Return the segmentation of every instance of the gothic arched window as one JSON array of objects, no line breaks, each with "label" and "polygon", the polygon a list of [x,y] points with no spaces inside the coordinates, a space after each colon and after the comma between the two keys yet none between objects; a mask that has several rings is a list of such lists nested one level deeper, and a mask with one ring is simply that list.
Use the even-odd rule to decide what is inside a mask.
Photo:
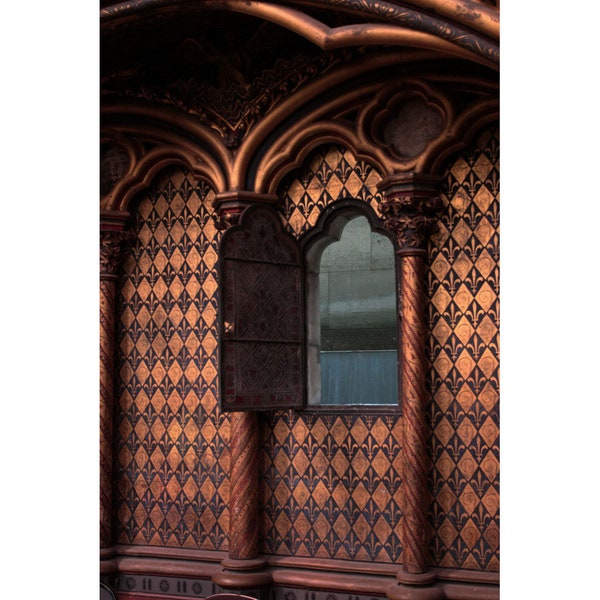
[{"label": "gothic arched window", "polygon": [[283,408],[398,405],[398,356],[397,289],[394,245],[371,208],[360,201],[344,200],[326,208],[315,226],[299,242],[286,232],[275,209],[265,206],[252,206],[243,213],[239,224],[224,233],[221,244],[221,351],[220,357],[221,405],[224,410],[269,410]]},{"label": "gothic arched window", "polygon": [[398,333],[395,253],[392,241],[382,229],[377,230],[374,213],[364,205],[345,201],[331,207],[320,220],[314,233],[305,241],[307,350],[307,406],[352,405],[396,405],[398,401]]}]

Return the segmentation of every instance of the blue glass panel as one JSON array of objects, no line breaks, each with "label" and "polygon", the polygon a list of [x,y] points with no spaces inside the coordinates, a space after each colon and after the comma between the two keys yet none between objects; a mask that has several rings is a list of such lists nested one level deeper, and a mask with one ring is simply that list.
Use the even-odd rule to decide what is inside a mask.
[{"label": "blue glass panel", "polygon": [[338,351],[321,352],[321,404],[337,405],[342,404],[379,404],[392,405],[398,403],[398,374],[397,350],[379,350],[377,351]]}]

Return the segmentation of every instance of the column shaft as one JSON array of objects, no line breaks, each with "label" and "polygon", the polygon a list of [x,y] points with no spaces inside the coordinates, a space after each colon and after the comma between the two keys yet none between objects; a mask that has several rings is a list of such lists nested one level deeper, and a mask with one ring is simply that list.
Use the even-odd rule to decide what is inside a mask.
[{"label": "column shaft", "polygon": [[113,446],[113,427],[116,333],[116,320],[117,274],[123,242],[131,238],[131,234],[122,231],[122,223],[126,215],[119,214],[117,223],[101,224],[100,247],[100,326],[99,344],[100,348],[100,489],[100,550],[111,548],[112,540]]},{"label": "column shaft", "polygon": [[101,279],[100,284],[100,548],[111,547],[112,480],[112,462],[114,381],[113,373],[114,366],[115,309],[116,282],[112,279]]},{"label": "column shaft", "polygon": [[430,530],[428,515],[431,497],[428,482],[430,459],[428,446],[429,430],[427,417],[429,400],[426,387],[426,342],[424,278],[427,238],[435,226],[441,202],[437,197],[438,178],[410,173],[405,173],[389,177],[381,182],[379,187],[384,197],[380,205],[385,226],[396,235],[399,281],[398,291],[401,383],[399,393],[402,410],[402,487],[401,492],[402,520],[400,524],[403,568],[397,575],[398,585],[391,586],[387,594],[391,600],[439,600],[445,595],[435,584],[435,575],[428,569]]},{"label": "column shaft", "polygon": [[258,505],[259,501],[258,479],[259,435],[258,414],[253,412],[237,412],[231,414],[232,419],[231,444],[230,539],[229,559],[237,560],[251,560],[257,558],[259,551]]},{"label": "column shaft", "polygon": [[402,479],[403,483],[401,536],[403,544],[403,554],[404,570],[409,573],[426,573],[428,564],[427,551],[429,526],[427,516],[429,494],[427,480],[429,461],[427,442],[425,371],[425,361],[424,350],[425,343],[423,279],[424,259],[422,255],[400,253],[401,290],[401,302],[402,317],[400,321],[401,357],[401,365],[402,445],[403,458],[402,465]]},{"label": "column shaft", "polygon": [[[251,595],[259,594],[258,590],[271,583],[271,576],[263,571],[266,562],[259,556],[259,536],[260,532],[259,513],[259,464],[260,442],[260,414],[252,411],[244,412],[229,412],[231,421],[230,454],[231,458],[230,483],[230,495],[229,552],[228,557],[222,561],[223,570],[215,574],[211,580],[221,587],[235,591],[252,590]],[[255,202],[273,202],[277,198],[264,196],[241,190],[235,190],[217,195],[215,203],[215,221],[218,229],[225,230],[237,224],[245,208]]]}]

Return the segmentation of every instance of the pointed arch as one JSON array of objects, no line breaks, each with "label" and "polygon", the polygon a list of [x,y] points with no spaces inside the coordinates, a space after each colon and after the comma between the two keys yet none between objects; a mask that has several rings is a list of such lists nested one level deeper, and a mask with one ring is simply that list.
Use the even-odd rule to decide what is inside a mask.
[{"label": "pointed arch", "polygon": [[184,150],[178,147],[161,147],[147,153],[142,159],[137,162],[133,170],[117,184],[110,194],[105,198],[101,206],[103,211],[112,211],[127,212],[132,199],[138,192],[147,187],[158,173],[165,168],[172,165],[180,165],[188,168],[198,177],[206,180],[211,186],[215,187],[214,173],[207,163],[202,161],[198,156],[191,156]]},{"label": "pointed arch", "polygon": [[299,125],[291,131],[289,144],[283,143],[286,151],[273,155],[267,163],[259,167],[256,184],[259,189],[264,188],[266,193],[276,194],[282,179],[290,172],[300,167],[310,153],[318,147],[329,144],[335,144],[348,148],[358,160],[363,160],[369,163],[379,172],[383,174],[387,174],[385,155],[380,150],[362,143],[351,127],[334,121],[319,121],[307,126]]},{"label": "pointed arch", "polygon": [[163,106],[140,105],[133,103],[106,104],[103,108],[101,117],[103,122],[101,132],[105,140],[112,140],[122,146],[127,139],[130,161],[129,169],[108,194],[100,200],[102,210],[125,211],[134,195],[148,185],[157,172],[168,165],[179,164],[185,166],[198,176],[207,180],[217,193],[228,190],[232,158],[230,152],[209,128],[201,124],[193,117]]},{"label": "pointed arch", "polygon": [[[499,65],[499,19],[497,10],[483,4],[465,0],[415,0],[402,4],[377,0],[364,0],[359,3],[348,0],[324,0],[308,2],[301,0],[290,0],[276,4],[270,4],[254,0],[204,0],[203,2],[191,1],[180,2],[179,10],[183,13],[191,13],[203,10],[225,10],[247,14],[273,22],[302,36],[324,49],[353,46],[363,44],[382,44],[426,47],[454,53],[465,53],[465,57],[492,65]],[[173,4],[172,0],[139,0],[135,2],[116,2],[101,9],[102,24],[116,28],[120,22],[125,22],[138,12],[158,11]],[[359,18],[360,22],[350,26],[330,27],[310,14],[306,7],[313,6],[318,9],[349,13]]]}]

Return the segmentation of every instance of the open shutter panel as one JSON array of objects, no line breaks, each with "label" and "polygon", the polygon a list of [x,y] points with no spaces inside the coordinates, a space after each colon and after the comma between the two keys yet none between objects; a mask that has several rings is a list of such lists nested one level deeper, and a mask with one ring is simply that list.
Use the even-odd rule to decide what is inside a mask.
[{"label": "open shutter panel", "polygon": [[221,406],[224,411],[268,410],[301,407],[303,402],[304,359],[303,344],[304,333],[303,312],[303,276],[301,254],[296,240],[283,230],[281,220],[273,208],[262,206],[251,206],[244,212],[238,225],[233,227],[223,235],[221,249],[222,320],[221,325]]}]

